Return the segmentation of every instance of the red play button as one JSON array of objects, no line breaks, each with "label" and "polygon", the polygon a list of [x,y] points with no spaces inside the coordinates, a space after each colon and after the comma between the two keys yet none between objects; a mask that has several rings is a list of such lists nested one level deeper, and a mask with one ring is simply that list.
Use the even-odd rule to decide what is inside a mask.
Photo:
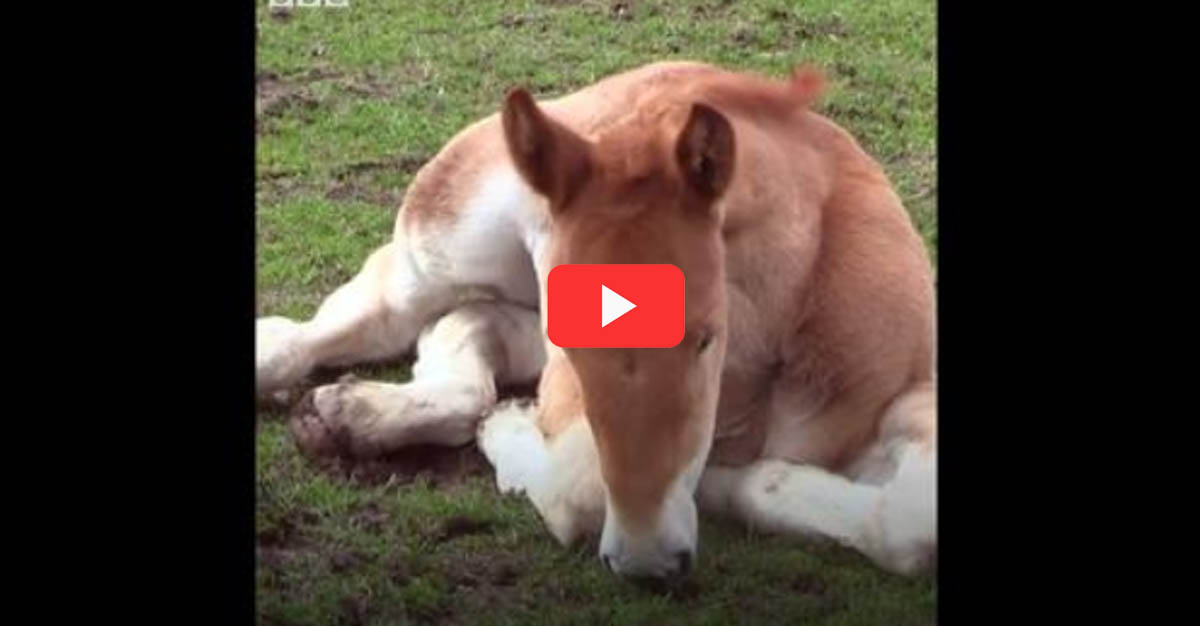
[{"label": "red play button", "polygon": [[575,348],[617,347],[626,348],[670,348],[679,344],[684,337],[685,285],[683,272],[674,265],[558,265],[548,275],[547,317],[549,339],[557,346]]}]

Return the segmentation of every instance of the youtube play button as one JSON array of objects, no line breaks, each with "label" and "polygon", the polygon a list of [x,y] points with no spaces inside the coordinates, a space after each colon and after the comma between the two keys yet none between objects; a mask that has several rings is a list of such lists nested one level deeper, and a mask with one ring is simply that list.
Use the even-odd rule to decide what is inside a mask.
[{"label": "youtube play button", "polygon": [[613,321],[631,310],[637,306],[602,284],[601,287],[601,327],[604,327]]},{"label": "youtube play button", "polygon": [[547,322],[549,339],[557,346],[567,348],[670,348],[679,344],[684,335],[684,309],[685,284],[683,272],[674,265],[559,265],[552,269],[548,277],[547,293]]}]

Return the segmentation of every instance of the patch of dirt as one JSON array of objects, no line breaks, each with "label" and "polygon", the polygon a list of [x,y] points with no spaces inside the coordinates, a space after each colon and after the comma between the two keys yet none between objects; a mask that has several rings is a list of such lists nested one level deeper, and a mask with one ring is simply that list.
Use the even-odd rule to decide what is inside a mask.
[{"label": "patch of dirt", "polygon": [[723,19],[725,16],[734,5],[734,0],[719,0],[706,4],[699,4],[695,5],[691,8],[691,12],[694,17],[702,19]]},{"label": "patch of dirt", "polygon": [[460,515],[449,518],[442,521],[433,537],[436,542],[447,542],[466,535],[488,534],[493,525],[491,521],[475,519],[467,516]]},{"label": "patch of dirt", "polygon": [[[271,201],[277,202],[292,195],[303,193],[320,193],[330,200],[355,200],[391,209],[397,207],[402,202],[406,189],[389,184],[384,184],[378,180],[378,174],[399,172],[413,175],[432,157],[428,155],[402,154],[388,159],[357,162],[338,167],[333,172],[333,180],[323,186],[304,180],[291,172],[264,170],[258,172],[256,191],[260,202]],[[260,123],[259,132],[271,132]]]},{"label": "patch of dirt", "polygon": [[390,518],[389,513],[381,508],[374,502],[369,502],[351,515],[349,519],[352,525],[356,525],[361,527],[370,532],[378,532],[382,527]]},{"label": "patch of dirt", "polygon": [[347,481],[370,486],[389,484],[401,485],[424,479],[434,486],[441,488],[458,485],[475,476],[487,476],[491,471],[490,464],[473,443],[458,448],[430,445],[411,446],[397,452],[375,459],[363,460],[343,458],[320,458],[313,461],[320,470]]},{"label": "patch of dirt", "polygon": [[393,94],[393,89],[371,73],[367,72],[360,77],[355,78],[345,77],[339,78],[335,83],[340,89],[362,97],[373,98],[390,98]]},{"label": "patch of dirt", "polygon": [[838,61],[834,66],[834,70],[838,75],[843,76],[849,79],[857,78],[858,73],[857,69],[853,66]]},{"label": "patch of dirt", "polygon": [[703,593],[703,586],[694,578],[687,578],[683,582],[678,584],[667,590],[666,595],[668,599],[683,603],[688,603],[700,597]]},{"label": "patch of dirt", "polygon": [[797,23],[788,31],[795,37],[801,39],[812,39],[824,37],[835,39],[848,37],[852,34],[849,28],[840,17],[834,17],[818,20],[794,19]]},{"label": "patch of dirt", "polygon": [[357,175],[380,170],[385,170],[397,171],[415,174],[432,157],[428,155],[404,153],[396,155],[389,158],[354,162],[343,165],[334,170],[333,175],[340,180]]},{"label": "patch of dirt", "polygon": [[585,602],[589,599],[577,586],[572,584],[570,580],[559,578],[551,578],[543,583],[539,590],[539,595],[553,601],[577,604]]},{"label": "patch of dirt", "polygon": [[398,206],[403,196],[400,191],[389,189],[381,189],[356,182],[350,182],[334,181],[325,192],[325,198],[330,200],[343,201],[351,200],[376,205],[392,207]]},{"label": "patch of dirt", "polygon": [[810,40],[820,38],[828,38],[834,41],[852,35],[851,30],[839,15],[813,19],[802,17],[789,10],[778,8],[773,8],[766,13],[767,19],[784,24],[784,32],[783,43],[790,45],[799,40]]},{"label": "patch of dirt", "polygon": [[431,605],[422,604],[418,605],[412,605],[406,604],[404,607],[404,613],[411,619],[420,624],[444,624],[453,614],[453,608],[447,605],[446,598],[439,598],[436,602]]},{"label": "patch of dirt", "polygon": [[353,626],[357,626],[368,623],[372,614],[370,602],[369,598],[361,596],[356,597],[347,597],[342,599],[340,605],[343,615],[344,623]]},{"label": "patch of dirt", "polygon": [[414,578],[414,573],[408,563],[400,559],[394,559],[387,564],[388,578],[395,584],[399,586],[405,585]]},{"label": "patch of dirt", "polygon": [[768,18],[777,21],[787,21],[793,18],[793,14],[789,11],[778,8],[772,8],[768,13]]},{"label": "patch of dirt", "polygon": [[303,623],[292,621],[274,616],[261,614],[257,616],[260,621],[261,626],[304,626]]},{"label": "patch of dirt", "polygon": [[256,183],[256,193],[272,201],[279,201],[297,193],[322,193],[329,200],[354,200],[388,208],[396,208],[402,202],[406,189],[378,181],[379,174],[398,172],[413,175],[431,159],[433,155],[405,153],[384,159],[355,162],[336,167],[332,173],[334,179],[322,187],[301,179],[290,172],[260,171]]},{"label": "patch of dirt", "polygon": [[[294,551],[311,547],[310,543],[300,532],[301,526],[316,524],[319,520],[319,516],[310,511],[298,510],[291,510],[279,522],[270,527],[256,532],[256,546],[262,549],[273,550]],[[268,557],[279,557],[278,553]]]},{"label": "patch of dirt", "polygon": [[503,552],[479,552],[468,554],[460,554],[446,560],[442,565],[441,571],[448,581],[457,587],[471,589],[474,593],[479,589],[511,587],[516,584],[522,573],[528,569],[528,564],[524,558],[514,554]]},{"label": "patch of dirt", "polygon": [[[367,98],[391,98],[395,91],[388,82],[368,71],[361,75],[351,76],[324,65],[319,65],[302,73],[284,77],[273,71],[260,71],[256,77],[257,98],[256,103],[256,126],[259,133],[264,135],[273,131],[267,121],[295,109],[301,109],[301,120],[311,121],[306,112],[323,104],[312,92],[311,85],[320,81],[333,80],[334,85],[343,92]],[[310,54],[318,56],[325,54],[325,48],[319,44],[310,50]]]},{"label": "patch of dirt", "polygon": [[294,172],[283,170],[261,170],[257,172],[257,177],[261,180],[276,180],[285,179],[289,177],[294,176]]},{"label": "patch of dirt", "polygon": [[817,615],[823,617],[846,612],[850,609],[850,603],[845,597],[839,594],[831,593],[823,593],[819,596],[820,600],[817,610]]},{"label": "patch of dirt", "polygon": [[305,87],[285,80],[273,72],[266,71],[256,74],[256,132],[261,133],[269,132],[269,127],[265,121],[282,115],[289,110],[302,109],[302,118],[307,120],[307,112],[317,108],[320,104],[319,100],[312,96]]},{"label": "patch of dirt", "polygon": [[641,591],[664,597],[669,600],[685,603],[690,602],[702,595],[702,587],[695,577],[690,576],[683,578],[673,578],[663,579],[653,578],[633,579],[629,581]]},{"label": "patch of dirt", "polygon": [[288,566],[296,557],[297,551],[292,549],[273,547],[265,547],[260,545],[256,547],[256,559],[258,566],[272,568],[282,568]]},{"label": "patch of dirt", "polygon": [[[438,574],[450,591],[453,600],[449,605],[450,612],[445,623],[462,624],[476,623],[478,615],[519,607],[531,609],[539,602],[552,601],[564,598],[562,594],[555,595],[551,589],[570,588],[569,583],[551,578],[534,594],[518,586],[522,577],[533,568],[528,556],[502,551],[465,552],[461,551],[438,561]],[[577,597],[576,602],[585,600]]]},{"label": "patch of dirt", "polygon": [[295,82],[308,83],[333,78],[339,78],[345,75],[343,72],[338,71],[326,66],[318,66],[310,69],[302,75],[293,79]]},{"label": "patch of dirt", "polygon": [[820,579],[810,574],[804,573],[799,573],[790,581],[789,588],[798,593],[809,595],[824,596],[827,592],[827,585]]},{"label": "patch of dirt", "polygon": [[265,87],[274,87],[282,82],[279,75],[275,72],[271,71],[260,71],[256,73],[255,81],[257,89],[261,92]]},{"label": "patch of dirt", "polygon": [[855,104],[845,105],[841,105],[832,102],[828,102],[821,107],[823,114],[830,118],[837,123],[840,120],[863,120],[871,117],[871,113],[860,105]]},{"label": "patch of dirt", "polygon": [[524,25],[532,19],[524,15],[506,15],[499,20],[498,24],[504,28],[511,29],[517,29]]},{"label": "patch of dirt", "polygon": [[752,44],[757,38],[757,34],[755,30],[751,28],[743,26],[736,29],[733,34],[732,37],[733,42],[739,45],[745,45]]},{"label": "patch of dirt", "polygon": [[297,107],[308,109],[316,108],[319,104],[318,100],[305,93],[302,88],[295,88],[280,80],[273,73],[268,73],[266,78],[258,82],[258,116],[263,117],[277,117],[290,108]]},{"label": "patch of dirt", "polygon": [[369,557],[361,553],[348,551],[336,551],[329,556],[330,567],[333,572],[343,572],[356,569],[369,561]]},{"label": "patch of dirt", "polygon": [[280,525],[263,530],[256,534],[256,544],[260,546],[264,546],[268,548],[273,548],[289,544],[293,534],[293,530],[291,525],[286,519]]}]

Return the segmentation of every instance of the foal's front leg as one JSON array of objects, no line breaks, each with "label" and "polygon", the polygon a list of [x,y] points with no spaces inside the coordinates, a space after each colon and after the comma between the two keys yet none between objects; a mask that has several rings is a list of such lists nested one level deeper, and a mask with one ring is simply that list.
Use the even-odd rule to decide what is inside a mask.
[{"label": "foal's front leg", "polygon": [[496,471],[497,486],[502,493],[524,493],[532,502],[553,536],[565,546],[590,536],[598,536],[603,527],[605,508],[605,492],[599,468],[599,457],[586,419],[577,416],[565,429],[548,441],[537,424],[537,406],[506,401],[481,423],[477,443]]}]

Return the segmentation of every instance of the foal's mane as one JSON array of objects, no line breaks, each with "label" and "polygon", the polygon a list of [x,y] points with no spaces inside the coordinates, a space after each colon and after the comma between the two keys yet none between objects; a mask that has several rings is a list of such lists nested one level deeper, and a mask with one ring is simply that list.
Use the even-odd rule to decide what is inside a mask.
[{"label": "foal's mane", "polygon": [[789,79],[779,80],[756,75],[744,74],[722,73],[707,77],[696,85],[696,93],[707,102],[720,108],[755,116],[764,115],[779,118],[786,118],[811,106],[821,95],[826,85],[824,74],[813,66],[803,65],[794,69]]}]

